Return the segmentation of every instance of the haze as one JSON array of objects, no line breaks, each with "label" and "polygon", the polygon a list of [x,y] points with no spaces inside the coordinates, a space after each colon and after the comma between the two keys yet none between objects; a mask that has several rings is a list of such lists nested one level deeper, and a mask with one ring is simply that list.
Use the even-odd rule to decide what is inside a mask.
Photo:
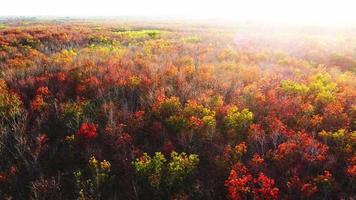
[{"label": "haze", "polygon": [[178,0],[124,0],[126,1],[118,0],[63,0],[59,1],[39,0],[28,1],[24,0],[6,0],[1,3],[0,12],[0,16],[65,16],[84,17],[99,16],[106,17],[110,16],[125,17],[171,18],[180,19],[211,20],[211,19],[224,20],[250,21],[279,22],[294,24],[337,26],[354,26],[356,23],[356,12],[353,11],[356,3],[351,0],[316,0],[312,1],[308,0],[301,0],[297,1],[287,0],[278,0],[264,1],[252,0],[248,1],[244,0],[237,0],[233,1],[225,0],[208,1]]}]

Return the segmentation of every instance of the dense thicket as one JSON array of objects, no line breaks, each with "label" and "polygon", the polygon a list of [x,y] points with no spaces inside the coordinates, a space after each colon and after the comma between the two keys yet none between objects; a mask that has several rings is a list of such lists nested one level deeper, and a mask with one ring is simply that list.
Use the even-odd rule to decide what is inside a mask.
[{"label": "dense thicket", "polygon": [[244,199],[355,199],[356,163],[356,75],[356,30],[327,30],[262,28],[243,25],[236,28],[186,24],[101,22],[21,21],[3,21],[0,27],[0,199]]}]

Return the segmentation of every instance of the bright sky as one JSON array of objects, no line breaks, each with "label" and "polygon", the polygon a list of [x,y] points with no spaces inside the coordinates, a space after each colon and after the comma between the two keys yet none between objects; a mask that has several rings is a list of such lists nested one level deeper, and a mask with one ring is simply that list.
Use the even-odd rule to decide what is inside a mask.
[{"label": "bright sky", "polygon": [[192,19],[248,20],[255,21],[273,21],[286,22],[296,24],[340,25],[356,25],[356,0],[1,0],[0,12],[0,16],[99,16],[111,16],[166,17]]}]

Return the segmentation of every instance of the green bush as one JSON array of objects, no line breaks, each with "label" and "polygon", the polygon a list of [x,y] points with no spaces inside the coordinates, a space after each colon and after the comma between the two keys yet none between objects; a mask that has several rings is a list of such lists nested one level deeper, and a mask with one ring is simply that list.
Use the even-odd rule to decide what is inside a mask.
[{"label": "green bush", "polygon": [[243,109],[242,111],[238,111],[238,107],[234,106],[229,109],[226,117],[225,120],[227,127],[230,128],[237,130],[235,131],[240,131],[243,129],[247,128],[252,122],[254,117],[253,113],[248,110],[249,109]]},{"label": "green bush", "polygon": [[183,152],[179,154],[177,152],[173,151],[168,162],[167,160],[161,152],[156,152],[152,158],[146,153],[135,161],[133,162],[133,166],[136,174],[138,177],[139,183],[142,187],[152,191],[162,197],[163,196],[168,195],[169,196],[175,193],[178,193],[185,189],[185,188],[190,187],[189,180],[197,169],[199,162],[198,155],[194,154],[189,155]]},{"label": "green bush", "polygon": [[8,90],[8,89],[4,80],[0,80],[0,120],[3,121],[9,120],[15,118],[20,115],[21,115],[22,111],[22,102],[17,95]]}]

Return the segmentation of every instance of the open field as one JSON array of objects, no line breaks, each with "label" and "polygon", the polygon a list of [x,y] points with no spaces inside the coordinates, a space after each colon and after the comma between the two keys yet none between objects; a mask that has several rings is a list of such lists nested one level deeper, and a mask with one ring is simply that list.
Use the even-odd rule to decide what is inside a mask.
[{"label": "open field", "polygon": [[173,21],[54,19],[2,19],[0,26],[0,199],[78,199],[82,200],[117,199],[215,199],[257,199],[354,199],[356,195],[356,29],[268,25],[251,23],[225,24]]}]

